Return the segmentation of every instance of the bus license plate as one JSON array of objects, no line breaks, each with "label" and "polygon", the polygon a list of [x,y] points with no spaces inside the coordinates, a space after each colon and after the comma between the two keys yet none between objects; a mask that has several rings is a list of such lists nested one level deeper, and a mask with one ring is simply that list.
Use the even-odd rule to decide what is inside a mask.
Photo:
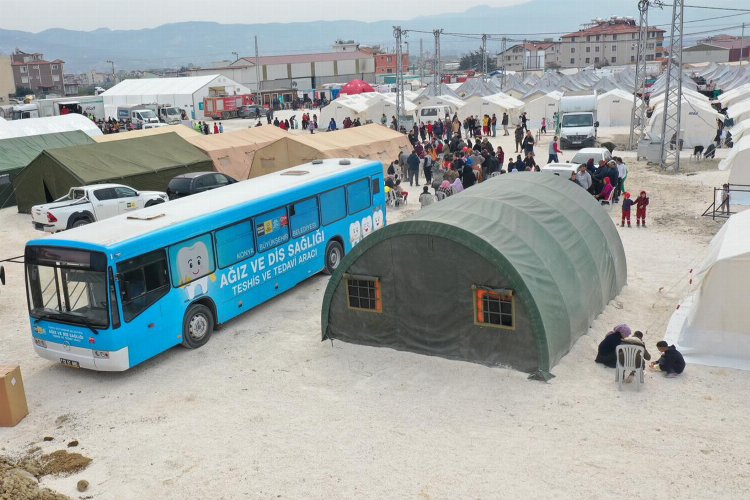
[{"label": "bus license plate", "polygon": [[80,368],[80,365],[78,361],[70,360],[62,358],[60,358],[60,362],[62,365],[71,367],[76,368]]}]

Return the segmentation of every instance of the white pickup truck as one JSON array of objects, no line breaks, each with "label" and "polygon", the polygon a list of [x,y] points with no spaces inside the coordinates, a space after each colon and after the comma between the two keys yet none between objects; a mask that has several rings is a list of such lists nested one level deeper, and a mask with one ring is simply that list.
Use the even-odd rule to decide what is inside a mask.
[{"label": "white pickup truck", "polygon": [[32,221],[35,229],[47,232],[55,232],[77,227],[149,206],[168,201],[168,196],[165,192],[145,191],[139,191],[123,185],[113,184],[98,184],[88,186],[71,188],[68,194],[52,203],[33,206],[31,210]]}]

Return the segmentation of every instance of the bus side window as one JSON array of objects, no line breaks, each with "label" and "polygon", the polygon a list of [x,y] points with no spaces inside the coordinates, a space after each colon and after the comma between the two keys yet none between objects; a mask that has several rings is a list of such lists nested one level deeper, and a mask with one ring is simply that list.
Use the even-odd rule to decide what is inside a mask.
[{"label": "bus side window", "polygon": [[376,178],[372,178],[372,194],[375,195],[380,193],[381,189],[381,184],[383,184],[383,180],[378,177],[374,177]]},{"label": "bus side window", "polygon": [[314,197],[290,205],[290,225],[292,233],[292,237],[296,238],[319,228],[318,199]]},{"label": "bus side window", "polygon": [[278,209],[267,212],[258,216],[254,219],[257,242],[257,249],[259,253],[268,250],[284,243],[289,240],[289,224],[286,207],[283,207]]},{"label": "bus side window", "polygon": [[347,197],[349,214],[354,214],[368,208],[371,204],[370,185],[369,178],[360,180],[346,186],[347,192]]},{"label": "bus side window", "polygon": [[152,252],[118,264],[118,273],[121,283],[121,292],[123,308],[124,321],[129,322],[169,292],[168,270],[166,254],[163,249]]},{"label": "bus side window", "polygon": [[217,260],[220,268],[224,268],[251,257],[255,254],[253,234],[253,226],[251,220],[246,220],[239,223],[226,227],[215,232]]},{"label": "bus side window", "polygon": [[322,224],[327,225],[342,219],[347,215],[346,208],[345,192],[343,188],[338,188],[324,193],[320,195],[320,202],[322,218]]}]

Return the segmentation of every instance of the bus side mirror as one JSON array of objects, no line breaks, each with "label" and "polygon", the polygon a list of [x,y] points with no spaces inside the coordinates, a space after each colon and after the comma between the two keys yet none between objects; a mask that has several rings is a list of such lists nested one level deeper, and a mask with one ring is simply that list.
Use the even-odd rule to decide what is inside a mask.
[{"label": "bus side mirror", "polygon": [[5,277],[5,271],[3,266],[0,266],[0,284],[5,285],[6,282]]}]

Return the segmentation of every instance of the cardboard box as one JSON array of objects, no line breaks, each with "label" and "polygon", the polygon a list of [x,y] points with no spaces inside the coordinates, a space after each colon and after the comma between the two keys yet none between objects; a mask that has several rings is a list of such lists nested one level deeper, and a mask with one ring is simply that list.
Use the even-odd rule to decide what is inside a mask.
[{"label": "cardboard box", "polygon": [[28,413],[28,408],[20,368],[18,365],[0,365],[0,427],[10,427],[14,426],[24,418]]}]

